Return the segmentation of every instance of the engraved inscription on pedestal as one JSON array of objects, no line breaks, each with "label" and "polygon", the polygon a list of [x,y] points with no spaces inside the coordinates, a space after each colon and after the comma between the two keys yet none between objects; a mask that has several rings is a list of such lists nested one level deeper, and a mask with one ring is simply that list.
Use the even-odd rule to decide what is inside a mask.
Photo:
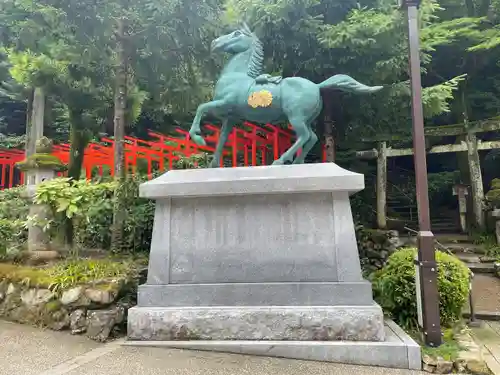
[{"label": "engraved inscription on pedestal", "polygon": [[383,316],[381,308],[373,302],[371,285],[362,279],[349,196],[364,187],[364,176],[347,171],[331,163],[327,164],[173,171],[141,186],[142,195],[156,199],[156,210],[147,284],[139,287],[138,306],[129,311],[129,338],[135,340],[349,340],[380,341],[384,339]]}]

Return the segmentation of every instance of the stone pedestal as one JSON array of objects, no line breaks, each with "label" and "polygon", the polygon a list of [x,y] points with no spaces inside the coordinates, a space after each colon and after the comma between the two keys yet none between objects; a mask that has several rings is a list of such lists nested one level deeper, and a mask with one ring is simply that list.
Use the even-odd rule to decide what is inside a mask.
[{"label": "stone pedestal", "polygon": [[380,341],[384,339],[383,315],[380,307],[373,302],[370,284],[362,279],[349,195],[364,188],[364,176],[341,169],[334,164],[329,164],[173,171],[141,186],[141,196],[157,199],[154,229],[147,284],[140,287],[137,308],[130,312],[129,338],[140,340],[171,340],[188,339],[227,340],[346,340]]},{"label": "stone pedestal", "polygon": [[[31,201],[35,195],[37,186],[42,182],[54,179],[56,175],[54,170],[50,169],[39,169],[33,169],[26,173],[27,182],[26,191],[26,195]],[[28,228],[28,250],[30,253],[41,252],[48,250],[49,244],[49,238],[48,234],[44,232],[42,228],[36,225],[32,225],[30,224]],[[50,208],[45,205],[30,203],[29,216],[37,218],[42,221],[48,219],[52,216]],[[49,257],[53,257],[51,253]]]},{"label": "stone pedestal", "polygon": [[[364,188],[364,176],[343,169],[332,163],[241,168],[178,170],[169,172],[141,186],[141,196],[157,200],[147,283],[139,287],[138,306],[128,311],[128,338],[133,342],[177,342],[190,340],[198,349],[203,341],[236,342],[243,347],[254,348],[249,342],[338,342],[343,341],[387,344],[382,309],[373,301],[370,283],[362,278],[349,195]],[[384,346],[390,359],[390,346]]]}]

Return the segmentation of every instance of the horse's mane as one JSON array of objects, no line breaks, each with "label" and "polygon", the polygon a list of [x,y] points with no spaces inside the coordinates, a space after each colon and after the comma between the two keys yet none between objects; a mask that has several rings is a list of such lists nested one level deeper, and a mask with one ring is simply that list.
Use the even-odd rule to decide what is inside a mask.
[{"label": "horse's mane", "polygon": [[264,56],[263,45],[261,41],[257,37],[254,33],[252,33],[248,27],[245,25],[240,31],[246,35],[252,37],[253,41],[252,46],[252,53],[249,61],[247,74],[252,78],[256,78],[262,73],[263,67]]}]

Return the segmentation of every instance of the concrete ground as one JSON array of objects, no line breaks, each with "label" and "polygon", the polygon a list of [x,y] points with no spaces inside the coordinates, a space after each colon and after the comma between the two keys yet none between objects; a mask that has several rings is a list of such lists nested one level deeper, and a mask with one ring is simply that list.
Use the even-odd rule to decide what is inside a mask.
[{"label": "concrete ground", "polygon": [[134,348],[121,346],[120,340],[105,344],[99,344],[80,336],[72,336],[67,333],[56,332],[0,321],[0,375],[117,375],[237,375],[305,375],[423,375],[417,371],[398,370],[369,367],[352,366],[262,357],[156,348]]}]

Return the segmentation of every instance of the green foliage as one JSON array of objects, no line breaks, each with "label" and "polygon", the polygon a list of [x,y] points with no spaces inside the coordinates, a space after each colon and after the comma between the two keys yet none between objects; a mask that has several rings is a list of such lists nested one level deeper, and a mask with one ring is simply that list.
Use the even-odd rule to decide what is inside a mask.
[{"label": "green foliage", "polygon": [[25,226],[25,220],[28,213],[28,209],[27,200],[21,196],[25,190],[22,188],[11,188],[13,189],[0,190],[0,258],[8,254],[11,250],[16,249],[23,245],[26,239],[27,233]]},{"label": "green foliage", "polygon": [[5,135],[0,133],[0,148],[8,149],[13,148],[20,148],[18,147],[24,146],[25,140],[25,136],[23,135],[19,136],[13,135]]},{"label": "green foliage", "polygon": [[[35,203],[48,205],[52,209],[53,220],[42,222],[34,218],[35,222],[49,232],[52,237],[56,239],[62,230],[65,220],[72,220],[75,228],[75,243],[81,248],[90,248],[109,249],[114,202],[114,190],[117,185],[117,181],[103,182],[96,182],[84,180],[73,181],[67,178],[59,178],[39,184],[35,197]],[[139,197],[138,187],[145,179],[141,177],[125,179],[121,186],[123,198],[126,202],[126,216],[124,228],[122,252],[140,252],[149,250],[152,230],[154,211],[154,202]]]},{"label": "green foliage", "polygon": [[107,258],[105,259],[79,259],[69,260],[44,268],[39,268],[23,266],[6,263],[0,263],[0,280],[7,280],[12,282],[21,283],[31,287],[37,286],[51,289],[55,291],[60,291],[77,285],[81,285],[98,283],[95,287],[108,288],[112,285],[118,286],[116,282],[131,278],[136,276],[141,262],[131,259],[119,259]]},{"label": "green foliage", "polygon": [[494,179],[491,183],[491,189],[487,192],[486,197],[486,198],[491,205],[495,206],[500,208],[500,179]]},{"label": "green foliage", "polygon": [[50,281],[49,289],[55,291],[64,290],[77,285],[82,285],[102,281],[111,281],[133,275],[137,269],[137,265],[133,262],[129,260],[115,260],[111,259],[93,260],[86,260],[78,259],[76,260],[70,260],[56,265],[45,271]]},{"label": "green foliage", "polygon": [[63,61],[51,58],[46,55],[38,55],[29,50],[19,52],[11,48],[6,48],[4,51],[8,57],[8,61],[12,65],[9,71],[12,77],[19,83],[28,87],[32,85],[44,85],[48,79],[56,79],[63,75],[68,75],[69,61]]},{"label": "green foliage", "polygon": [[55,216],[62,216],[70,219],[74,217],[80,217],[84,215],[90,204],[96,200],[100,200],[106,198],[106,194],[115,187],[113,183],[95,183],[84,181],[73,181],[68,178],[58,178],[44,182],[37,186],[34,202],[38,204],[44,204],[51,207]]},{"label": "green foliage", "polygon": [[25,238],[24,222],[20,220],[16,220],[12,221],[7,219],[0,218],[0,259],[7,255],[12,250],[17,247],[22,243]]},{"label": "green foliage", "polygon": [[[375,272],[373,280],[374,294],[377,301],[383,308],[397,323],[406,328],[411,329],[417,327],[417,310],[415,280],[415,271],[414,260],[417,253],[416,249],[402,249],[391,255],[386,266],[382,270]],[[436,259],[438,266],[438,285],[441,322],[444,326],[449,326],[460,319],[464,304],[468,296],[470,270],[457,258],[444,252],[436,251]]]},{"label": "green foliage", "polygon": [[188,169],[205,168],[209,165],[210,161],[210,156],[206,153],[199,154],[193,154],[187,158],[183,155],[177,155],[178,158],[175,163],[175,169]]},{"label": "green foliage", "polygon": [[456,202],[456,197],[453,197],[452,193],[454,185],[460,181],[460,171],[450,171],[452,172],[444,171],[446,172],[434,173],[428,173],[428,182],[429,198],[432,203],[434,207],[437,206],[446,206],[450,202]]},{"label": "green foliage", "polygon": [[[432,358],[436,358],[440,357],[447,361],[454,361],[458,356],[459,352],[465,349],[459,345],[455,337],[455,328],[445,328],[443,334],[443,341],[442,345],[436,348],[429,347],[424,344],[421,339],[416,339],[422,346],[422,354],[431,356]],[[415,337],[419,336],[418,334],[414,334]]]},{"label": "green foliage", "polygon": [[479,245],[483,248],[486,256],[491,257],[500,258],[500,246],[497,242],[495,233],[487,232],[483,232],[473,231],[470,235],[474,244]]},{"label": "green foliage", "polygon": [[29,210],[28,204],[28,200],[22,196],[25,191],[24,187],[16,187],[10,189],[0,190],[0,219],[4,219],[12,221],[17,220],[25,220]]}]

